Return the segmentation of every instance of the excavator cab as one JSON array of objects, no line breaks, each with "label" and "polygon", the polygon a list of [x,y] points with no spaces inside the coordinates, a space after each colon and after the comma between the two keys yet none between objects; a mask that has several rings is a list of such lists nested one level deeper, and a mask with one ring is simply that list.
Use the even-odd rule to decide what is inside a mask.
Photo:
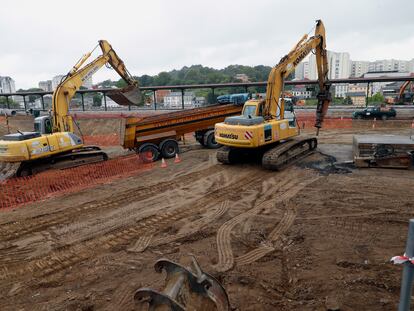
[{"label": "excavator cab", "polygon": [[263,100],[252,100],[254,99],[245,102],[241,115],[228,117],[225,119],[224,123],[228,125],[244,125],[248,126],[261,124],[265,122],[265,120],[262,115],[263,104]]},{"label": "excavator cab", "polygon": [[52,121],[50,116],[41,116],[34,119],[34,131],[39,133],[42,134],[52,134]]}]

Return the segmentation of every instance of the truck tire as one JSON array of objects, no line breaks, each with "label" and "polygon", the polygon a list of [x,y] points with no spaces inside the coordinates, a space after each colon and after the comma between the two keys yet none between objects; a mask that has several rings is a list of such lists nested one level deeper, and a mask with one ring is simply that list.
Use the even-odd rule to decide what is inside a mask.
[{"label": "truck tire", "polygon": [[146,143],[139,147],[139,151],[138,149],[140,159],[145,163],[149,163],[154,162],[159,158],[160,153],[158,147],[154,144],[150,143]]},{"label": "truck tire", "polygon": [[216,149],[222,146],[216,142],[215,139],[214,134],[214,130],[209,130],[211,131],[207,131],[204,135],[204,146],[205,146],[210,149]]},{"label": "truck tire", "polygon": [[172,139],[166,139],[160,143],[159,148],[161,152],[162,157],[165,158],[171,158],[175,157],[175,155],[179,153],[179,147],[177,141]]},{"label": "truck tire", "polygon": [[195,134],[194,135],[197,142],[201,144],[199,145],[205,146],[204,143],[204,137],[205,131],[195,131]]},{"label": "truck tire", "polygon": [[387,115],[382,115],[381,118],[384,122],[385,121],[388,119]]}]

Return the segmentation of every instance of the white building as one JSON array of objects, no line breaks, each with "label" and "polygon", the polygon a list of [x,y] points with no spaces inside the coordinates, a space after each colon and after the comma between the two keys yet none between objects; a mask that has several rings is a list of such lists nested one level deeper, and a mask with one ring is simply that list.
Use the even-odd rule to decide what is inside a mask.
[{"label": "white building", "polygon": [[16,89],[15,88],[15,82],[11,77],[7,76],[0,76],[0,93],[15,93]]},{"label": "white building", "polygon": [[308,79],[309,79],[309,62],[307,61],[302,61],[295,69],[295,79],[299,80]]},{"label": "white building", "polygon": [[369,69],[370,72],[389,71],[394,71],[405,72],[409,71],[409,61],[401,60],[390,59],[386,60],[377,60],[373,62],[370,62]]},{"label": "white building", "polygon": [[408,70],[410,73],[414,73],[414,57],[413,59],[409,61]]},{"label": "white building", "polygon": [[305,86],[295,86],[291,91],[292,95],[298,98],[299,99],[307,99],[312,97],[312,91],[308,90]]},{"label": "white building", "polygon": [[329,70],[330,79],[334,79],[349,78],[349,77],[351,73],[351,67],[350,54],[346,52],[345,53],[341,53],[331,52],[332,53],[328,53],[329,59],[330,59]]},{"label": "white building", "polygon": [[369,61],[351,61],[351,77],[361,77],[361,76],[369,71],[369,67],[370,63]]},{"label": "white building", "polygon": [[352,65],[351,74],[352,77],[360,77],[364,74],[370,72],[414,72],[414,59],[409,61],[401,60],[389,59],[384,60],[377,60],[372,62],[366,61],[351,61]]},{"label": "white building", "polygon": [[237,74],[233,77],[236,79],[241,81],[242,82],[249,82],[249,77],[245,74],[241,73],[243,74]]},{"label": "white building", "polygon": [[[351,67],[350,54],[346,52],[340,53],[329,51],[327,53],[329,73],[328,74],[329,79],[338,79],[349,78],[351,71]],[[312,53],[309,58],[309,79],[313,80],[317,80],[317,71],[316,56]]]},{"label": "white building", "polygon": [[344,83],[345,84],[335,84],[333,89],[334,93],[333,95],[334,97],[338,97],[345,98],[348,91],[348,84]]},{"label": "white building", "polygon": [[[350,77],[351,71],[351,65],[350,54],[346,52],[341,53],[329,51],[327,51],[328,67],[329,70],[328,75],[328,79],[345,79]],[[314,80],[318,78],[317,70],[316,57],[314,54],[311,54],[309,58],[309,79]],[[332,90],[336,97],[345,97],[347,90],[346,85],[334,85]]]},{"label": "white building", "polygon": [[40,81],[38,84],[38,87],[43,90],[47,92],[49,92],[53,91],[52,84],[52,80],[48,80],[44,81]]},{"label": "white building", "polygon": [[[164,99],[164,107],[167,108],[174,109],[178,109],[182,108],[182,96],[181,92],[171,92],[171,93],[165,96]],[[195,102],[196,98],[194,93],[192,92],[188,92],[184,93],[184,107],[187,108],[191,108],[195,107]]]}]

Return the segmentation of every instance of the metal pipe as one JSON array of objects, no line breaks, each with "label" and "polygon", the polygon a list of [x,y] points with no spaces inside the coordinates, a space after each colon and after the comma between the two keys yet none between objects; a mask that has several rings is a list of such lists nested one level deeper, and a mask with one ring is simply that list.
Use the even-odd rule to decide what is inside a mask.
[{"label": "metal pipe", "polygon": [[153,90],[153,96],[154,106],[154,110],[157,110],[156,105],[157,105],[156,100],[156,90]]},{"label": "metal pipe", "polygon": [[182,109],[184,110],[185,109],[184,104],[184,89],[181,89],[182,99]]},{"label": "metal pipe", "polygon": [[25,95],[21,96],[23,97],[24,106],[25,112],[27,110],[27,106],[26,97]]},{"label": "metal pipe", "polygon": [[42,109],[44,112],[45,108],[43,95],[39,95],[41,96],[41,98]]},{"label": "metal pipe", "polygon": [[104,110],[107,111],[107,105],[106,96],[106,92],[103,92],[104,100]]},{"label": "metal pipe", "polygon": [[[414,271],[414,266],[411,262],[407,261],[404,265],[400,294],[400,300],[399,304],[398,311],[410,311],[410,304]],[[405,255],[410,258],[414,257],[414,219],[410,219],[409,223],[408,234],[406,245]]]},{"label": "metal pipe", "polygon": [[370,85],[368,81],[367,86],[367,88],[365,101],[365,105],[367,108],[368,104],[368,99],[369,89],[369,85]]},{"label": "metal pipe", "polygon": [[84,100],[84,95],[85,94],[81,93],[81,97],[82,111],[85,111]]}]

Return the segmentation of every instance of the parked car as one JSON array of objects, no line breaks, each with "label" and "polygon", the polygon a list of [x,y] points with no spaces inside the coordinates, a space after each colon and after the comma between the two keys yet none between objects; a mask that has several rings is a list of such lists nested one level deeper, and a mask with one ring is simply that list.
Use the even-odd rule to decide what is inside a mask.
[{"label": "parked car", "polygon": [[250,93],[242,93],[238,94],[234,94],[222,95],[217,97],[217,102],[220,104],[228,104],[230,103],[238,105],[242,105],[248,100],[252,98],[252,94]]},{"label": "parked car", "polygon": [[15,116],[17,113],[17,111],[12,109],[0,108],[0,115],[3,116]]},{"label": "parked car", "polygon": [[367,108],[362,110],[354,111],[352,115],[354,119],[372,119],[374,118],[379,119],[386,120],[392,117],[396,117],[396,111],[394,108],[390,107],[369,107]]}]

